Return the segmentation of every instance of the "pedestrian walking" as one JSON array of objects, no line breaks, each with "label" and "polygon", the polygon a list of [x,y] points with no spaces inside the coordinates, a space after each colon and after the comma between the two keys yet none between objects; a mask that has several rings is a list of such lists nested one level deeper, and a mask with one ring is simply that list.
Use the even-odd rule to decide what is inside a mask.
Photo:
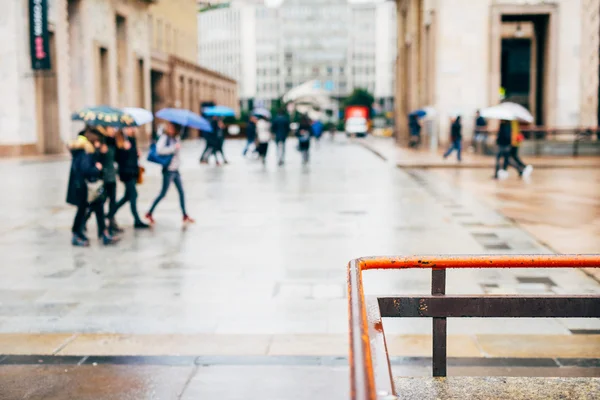
[{"label": "pedestrian walking", "polygon": [[247,126],[246,131],[247,140],[246,145],[243,151],[243,156],[247,155],[248,151],[255,147],[256,137],[256,126],[257,118],[255,115],[251,115],[248,122]]},{"label": "pedestrian walking", "polygon": [[162,173],[163,177],[161,190],[145,217],[152,224],[156,223],[153,217],[154,211],[159,203],[166,195],[171,184],[174,183],[178,192],[180,205],[183,216],[183,224],[196,222],[186,213],[184,188],[179,170],[181,162],[180,154],[181,146],[181,141],[179,136],[182,129],[181,125],[171,122],[167,122],[163,135],[160,136],[156,144],[156,151],[158,155],[171,157],[170,161],[163,169]]},{"label": "pedestrian walking", "polygon": [[509,158],[509,165],[513,166],[518,171],[519,175],[524,178],[528,178],[533,171],[533,167],[530,165],[526,165],[520,158],[518,153],[521,144],[524,140],[524,136],[520,129],[520,125],[518,121],[514,120],[515,121],[511,121],[511,146]]},{"label": "pedestrian walking", "polygon": [[77,139],[68,145],[72,158],[67,194],[67,203],[76,206],[77,210],[72,227],[72,242],[73,246],[85,247],[89,246],[89,241],[84,232],[84,227],[88,209],[95,213],[99,236],[104,245],[115,244],[119,240],[110,234],[106,228],[104,210],[104,202],[102,198],[103,185],[102,176],[103,165],[100,161],[99,150],[102,145],[102,137],[101,133],[91,128],[87,128],[78,135]]},{"label": "pedestrian walking", "polygon": [[229,163],[226,158],[223,149],[224,144],[225,140],[225,125],[222,119],[218,117],[216,125],[216,130],[214,127],[215,139],[215,143],[213,147],[213,154],[215,158],[217,165],[221,165],[218,158],[218,154],[220,153],[224,164],[228,164]]},{"label": "pedestrian walking", "polygon": [[319,142],[323,132],[323,127],[324,127],[323,123],[319,120],[315,120],[312,124],[313,132],[315,138],[318,144],[318,142]]},{"label": "pedestrian walking", "polygon": [[216,126],[216,121],[211,121],[211,128],[212,128],[211,132],[203,132],[203,136],[206,142],[205,148],[202,153],[200,159],[200,164],[208,164],[210,155],[214,153],[214,149],[217,145],[216,129],[217,125]]},{"label": "pedestrian walking", "polygon": [[138,213],[137,206],[137,199],[138,195],[136,186],[140,175],[139,157],[140,153],[138,149],[135,134],[135,128],[129,127],[117,133],[116,140],[116,145],[117,149],[116,158],[119,169],[119,177],[125,186],[125,191],[124,195],[117,203],[111,214],[109,214],[109,219],[113,219],[120,208],[129,202],[132,215],[134,219],[134,229],[148,229],[150,226],[142,221]]},{"label": "pedestrian walking", "polygon": [[445,160],[452,152],[456,150],[457,154],[457,159],[460,163],[461,159],[462,143],[462,130],[461,117],[457,116],[453,122],[451,126],[451,146],[444,155]]},{"label": "pedestrian walking", "polygon": [[269,121],[263,116],[258,116],[258,120],[256,124],[257,134],[257,143],[258,141],[257,150],[260,158],[263,165],[267,164],[266,163],[266,159],[268,150],[269,141],[271,140],[271,125]]},{"label": "pedestrian walking", "polygon": [[277,157],[279,166],[283,166],[285,162],[285,158],[286,142],[290,132],[290,120],[283,108],[278,111],[278,115],[274,119],[272,124],[271,129],[275,137],[275,141],[277,148]]},{"label": "pedestrian walking", "polygon": [[487,120],[480,114],[480,110],[476,110],[475,127],[475,133],[474,138],[475,142],[480,141],[484,138],[487,132]]},{"label": "pedestrian walking", "polygon": [[310,145],[311,137],[314,135],[311,123],[308,117],[304,116],[299,124],[296,134],[298,138],[298,148],[302,155],[302,164],[307,165],[309,161],[310,157],[309,153],[310,149]]},{"label": "pedestrian walking", "polygon": [[[509,165],[512,137],[511,121],[501,120],[496,143],[498,148],[497,152],[494,179],[504,179],[508,176],[507,169]],[[503,163],[501,168],[501,159]]]},{"label": "pedestrian walking", "polygon": [[408,124],[409,122],[409,126],[410,138],[409,147],[414,148],[419,148],[421,141],[421,125],[419,121],[418,116],[414,114],[410,114]]}]

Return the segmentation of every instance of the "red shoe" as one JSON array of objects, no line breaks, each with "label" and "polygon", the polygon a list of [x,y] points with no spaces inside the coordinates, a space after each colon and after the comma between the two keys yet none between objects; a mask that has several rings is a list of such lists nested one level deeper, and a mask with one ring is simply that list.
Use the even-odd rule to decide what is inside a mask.
[{"label": "red shoe", "polygon": [[195,220],[190,217],[187,215],[186,214],[183,218],[183,223],[185,224],[189,224],[187,223],[191,224],[195,223]]},{"label": "red shoe", "polygon": [[151,213],[147,213],[145,216],[145,218],[149,221],[150,225],[154,225],[155,224],[155,220],[154,220],[152,215]]}]

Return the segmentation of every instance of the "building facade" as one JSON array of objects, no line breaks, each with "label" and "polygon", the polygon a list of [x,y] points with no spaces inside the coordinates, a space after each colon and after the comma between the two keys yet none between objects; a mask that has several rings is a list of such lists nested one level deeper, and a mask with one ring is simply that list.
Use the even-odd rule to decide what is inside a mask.
[{"label": "building facade", "polygon": [[447,142],[451,117],[460,114],[463,118],[463,134],[467,140],[473,133],[474,115],[477,109],[497,104],[504,99],[519,103],[532,111],[536,124],[551,127],[597,126],[598,120],[598,77],[600,24],[598,19],[600,0],[565,0],[543,1],[501,0],[398,0],[397,5],[398,53],[396,72],[396,131],[401,142],[407,141],[408,135],[406,116],[411,110],[430,105],[436,110],[433,142]]},{"label": "building facade", "polygon": [[345,97],[357,86],[373,92],[381,105],[392,109],[396,44],[395,14],[395,3],[352,4],[344,0],[287,0],[278,6],[268,7],[259,1],[239,0],[230,3],[228,7],[220,7],[199,13],[199,28],[200,64],[230,76],[238,81],[242,106],[246,109],[250,104],[268,106],[291,89],[309,81],[316,81],[320,89],[326,90],[334,97]]},{"label": "building facade", "polygon": [[[203,107],[209,105],[219,105],[228,106],[239,112],[237,82],[233,79],[220,73],[198,65],[198,6],[196,0],[177,0],[175,5],[172,1],[161,0],[150,7],[148,18],[148,31],[150,36],[151,58],[151,102],[153,113],[164,107],[172,107],[188,109],[200,114]],[[199,133],[192,129],[191,135],[195,136]]]},{"label": "building facade", "polygon": [[149,1],[67,0],[49,0],[48,5],[49,54],[51,70],[33,71],[29,46],[29,2],[25,0],[6,1],[0,19],[0,35],[3,39],[0,49],[0,80],[4,88],[0,94],[0,156],[64,152],[64,145],[81,126],[70,119],[72,112],[82,107],[101,103],[122,106],[149,106],[150,99],[148,90],[150,53],[146,25]]},{"label": "building facade", "polygon": [[[237,106],[237,89],[235,81],[197,65],[196,5],[193,0],[178,0],[176,7],[168,0],[48,0],[38,4],[47,5],[49,70],[33,70],[30,49],[29,0],[11,0],[3,2],[3,11],[0,15],[0,35],[3,39],[0,49],[0,79],[3,89],[0,93],[0,156],[63,153],[66,145],[82,127],[81,122],[71,121],[71,113],[83,107],[104,104],[120,107],[142,107],[150,110],[163,105],[184,106],[199,112],[202,101]],[[172,79],[159,82],[165,90],[162,103],[156,102],[154,74],[155,66],[163,61],[166,72]],[[162,36],[154,29],[157,14],[165,23]],[[177,19],[183,7],[187,21]],[[159,39],[168,50],[157,51]],[[142,135],[142,144],[147,136]]]}]

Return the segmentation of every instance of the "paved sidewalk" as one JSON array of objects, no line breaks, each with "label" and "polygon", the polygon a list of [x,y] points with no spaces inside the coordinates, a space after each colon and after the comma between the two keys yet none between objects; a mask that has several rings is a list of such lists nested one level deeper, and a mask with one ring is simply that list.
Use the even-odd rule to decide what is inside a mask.
[{"label": "paved sidewalk", "polygon": [[[0,251],[4,256],[0,273],[0,333],[13,335],[11,349],[0,351],[36,354],[45,340],[53,353],[77,351],[89,354],[114,354],[128,349],[118,344],[130,342],[130,352],[141,354],[155,346],[165,355],[178,353],[185,342],[195,353],[242,354],[252,352],[268,355],[343,354],[348,327],[344,269],[349,259],[371,255],[432,254],[547,254],[553,252],[535,237],[460,186],[431,171],[394,169],[354,142],[339,138],[313,149],[311,168],[303,169],[293,143],[289,143],[287,166],[279,169],[272,157],[266,167],[240,157],[242,142],[227,142],[226,149],[233,163],[223,168],[199,166],[197,160],[203,144],[194,141],[184,145],[182,173],[190,212],[199,222],[183,231],[176,193],[173,189],[156,212],[157,227],[149,232],[133,232],[129,227],[132,221],[126,208],[117,217],[127,229],[119,246],[102,249],[95,241],[89,250],[69,247],[69,228],[75,211],[64,203],[68,161],[30,162],[17,165],[0,164],[7,196],[0,197]],[[543,270],[485,271],[449,271],[447,293],[600,293],[600,285],[577,270]],[[464,354],[481,354],[471,351],[482,343],[468,339],[468,335],[553,335],[559,338],[575,336],[574,332],[600,330],[600,321],[556,319],[491,320],[471,319],[449,321],[449,334],[465,340]],[[379,271],[365,274],[366,293],[429,293],[429,271]],[[431,320],[385,320],[386,333],[399,336],[397,349],[424,355],[431,330]],[[159,190],[161,172],[149,165],[147,180],[140,188],[140,208],[143,212]],[[42,334],[40,340],[32,340],[28,333]],[[248,338],[242,342],[231,335]],[[583,335],[594,344],[592,335]],[[211,343],[210,349],[198,343]],[[407,351],[402,343],[411,343]]]},{"label": "paved sidewalk", "polygon": [[[369,137],[365,139],[357,139],[357,142],[369,149],[390,163],[394,163],[400,168],[443,169],[494,169],[495,157],[475,154],[463,150],[463,160],[460,164],[456,160],[456,152],[446,160],[443,159],[443,151],[433,152],[426,150],[413,150],[396,146],[393,138]],[[557,156],[535,157],[526,156],[527,162],[531,163],[535,168],[542,169],[571,168],[600,168],[600,157],[563,157]]]}]

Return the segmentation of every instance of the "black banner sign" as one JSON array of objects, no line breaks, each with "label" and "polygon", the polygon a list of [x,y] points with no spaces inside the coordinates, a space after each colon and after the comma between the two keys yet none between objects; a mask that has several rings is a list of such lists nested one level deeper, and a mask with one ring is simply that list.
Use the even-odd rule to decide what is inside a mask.
[{"label": "black banner sign", "polygon": [[47,70],[51,69],[51,63],[49,49],[48,14],[48,7],[47,0],[29,0],[29,13],[30,35],[30,50],[33,70]]}]

